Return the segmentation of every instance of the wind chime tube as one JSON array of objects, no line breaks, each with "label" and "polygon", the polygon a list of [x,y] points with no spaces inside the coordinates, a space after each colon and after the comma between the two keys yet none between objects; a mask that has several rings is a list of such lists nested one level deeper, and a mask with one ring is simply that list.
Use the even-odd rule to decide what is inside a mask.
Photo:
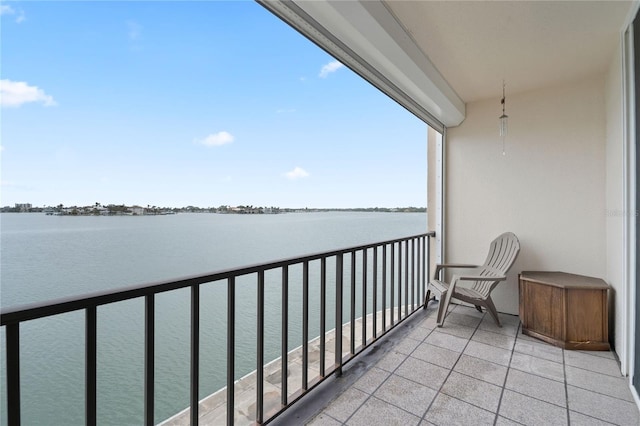
[{"label": "wind chime tube", "polygon": [[505,140],[507,135],[508,129],[508,117],[505,113],[505,84],[503,80],[503,90],[501,102],[502,108],[502,114],[499,118],[499,133],[501,138],[502,144],[502,156],[506,155],[505,146]]}]

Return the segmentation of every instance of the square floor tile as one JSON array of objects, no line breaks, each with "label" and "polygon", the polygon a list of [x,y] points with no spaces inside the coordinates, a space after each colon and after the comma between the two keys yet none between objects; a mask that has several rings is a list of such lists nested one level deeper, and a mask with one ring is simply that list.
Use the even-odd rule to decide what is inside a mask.
[{"label": "square floor tile", "polygon": [[436,390],[439,390],[449,374],[451,370],[409,356],[405,361],[395,372],[395,374],[405,378]]},{"label": "square floor tile", "polygon": [[501,323],[502,327],[498,326],[490,315],[485,315],[485,316],[479,326],[480,329],[506,335],[512,336],[516,336],[518,333],[519,325],[516,323],[505,323],[502,316],[500,316]]},{"label": "square floor tile", "polygon": [[557,381],[564,382],[564,370],[562,364],[531,356],[515,352],[514,351],[510,367],[519,370]]},{"label": "square floor tile", "polygon": [[516,342],[514,349],[517,352],[559,363],[563,363],[563,356],[562,349],[545,343],[541,341],[535,342],[523,339],[519,337]]},{"label": "square floor tile", "polygon": [[458,324],[451,322],[447,322],[444,326],[436,329],[439,332],[448,334],[463,338],[467,340],[471,338],[474,333],[476,329],[475,327],[469,327],[464,325]]},{"label": "square floor tile", "polygon": [[467,355],[479,358],[505,366],[508,366],[511,358],[511,351],[502,348],[498,348],[482,343],[471,340],[463,353]]},{"label": "square floor tile", "polygon": [[470,377],[453,371],[444,384],[441,391],[443,393],[492,412],[496,412],[498,407],[499,402],[502,391],[501,387]]},{"label": "square floor tile", "polygon": [[374,395],[377,398],[413,414],[422,417],[437,394],[437,391],[406,379],[396,375],[392,375],[378,388]]},{"label": "square floor tile", "polygon": [[368,371],[359,379],[353,384],[353,387],[369,394],[371,394],[390,376],[390,372],[381,369],[376,367],[373,367]]},{"label": "square floor tile", "polygon": [[500,407],[499,415],[522,424],[534,426],[545,425],[568,425],[567,409],[542,401],[505,389],[502,399]]},{"label": "square floor tile", "polygon": [[586,353],[567,350],[564,351],[566,365],[577,367],[588,370],[617,377],[621,377],[621,371],[617,361],[611,359],[600,357]]},{"label": "square floor tile", "polygon": [[636,425],[640,424],[640,415],[638,411],[638,407],[634,403],[585,390],[570,385],[567,387],[568,393],[568,397],[569,409],[598,419],[621,425]]},{"label": "square floor tile", "polygon": [[399,343],[394,346],[394,350],[400,353],[407,355],[411,354],[416,347],[421,343],[419,340],[415,340],[411,338],[406,337],[399,342]]},{"label": "square floor tile", "polygon": [[448,324],[455,324],[464,326],[470,328],[475,329],[481,321],[483,317],[479,317],[468,315],[463,311],[459,312],[456,310],[452,312],[447,316],[445,326]]},{"label": "square floor tile", "polygon": [[394,350],[392,350],[376,363],[376,367],[390,372],[394,371],[407,357],[407,355],[398,352]]},{"label": "square floor tile", "polygon": [[565,366],[567,383],[574,386],[613,397],[626,400],[630,402],[635,402],[628,385],[628,379],[625,377],[615,377],[570,366]]},{"label": "square floor tile", "polygon": [[515,341],[515,337],[484,330],[477,330],[473,336],[471,340],[487,344],[496,347],[498,347],[509,350],[513,349]]},{"label": "square floor tile", "polygon": [[421,419],[393,405],[372,397],[345,423],[350,426],[369,426],[377,424],[383,419],[385,425],[396,426],[405,426],[418,425]]},{"label": "square floor tile", "polygon": [[514,369],[510,369],[507,377],[506,388],[531,397],[560,406],[566,407],[566,392],[564,383],[542,377]]},{"label": "square floor tile", "polygon": [[570,422],[571,426],[609,426],[614,424],[612,423],[606,422],[583,414],[572,411],[569,412]]},{"label": "square floor tile", "polygon": [[491,426],[494,424],[495,414],[447,395],[440,393],[435,400],[424,418],[425,420],[437,425],[482,425]]},{"label": "square floor tile", "polygon": [[478,358],[466,355],[463,354],[454,367],[454,371],[500,386],[504,385],[507,372],[507,367]]},{"label": "square floor tile", "polygon": [[311,420],[307,425],[310,426],[341,426],[343,423],[331,417],[324,413],[321,413]]},{"label": "square floor tile", "polygon": [[355,388],[350,388],[329,404],[330,405],[323,411],[328,415],[340,421],[346,421],[351,415],[355,413],[369,396],[369,395]]},{"label": "square floor tile", "polygon": [[425,343],[451,350],[451,351],[460,352],[464,349],[467,344],[468,339],[463,338],[452,335],[435,330],[425,339]]},{"label": "square floor tile", "polygon": [[418,346],[412,354],[412,357],[446,368],[451,369],[454,365],[460,355],[458,352],[453,351],[443,348],[425,343]]}]

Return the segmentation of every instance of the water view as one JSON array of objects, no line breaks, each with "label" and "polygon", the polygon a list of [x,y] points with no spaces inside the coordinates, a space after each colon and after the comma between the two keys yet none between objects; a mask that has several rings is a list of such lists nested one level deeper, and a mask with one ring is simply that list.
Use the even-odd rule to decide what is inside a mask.
[{"label": "water view", "polygon": [[[397,238],[427,232],[425,213],[321,212],[268,215],[182,214],[162,216],[78,217],[37,214],[1,214],[1,306],[6,307],[191,275]],[[24,424],[84,424],[84,312],[75,312],[21,324],[22,415]],[[143,364],[144,308],[142,298],[98,308],[98,423],[119,425],[141,424],[143,419]],[[185,289],[158,295],[156,299],[156,421],[165,420],[189,404],[189,290]],[[215,282],[201,287],[201,358],[200,397],[206,396],[225,385],[226,286]],[[255,368],[255,277],[237,280],[236,378],[240,378]],[[279,321],[280,288],[278,274],[266,274],[266,334],[265,361],[279,357],[280,326]],[[302,344],[296,307],[300,299],[300,287],[294,279],[291,283],[290,349]],[[317,303],[311,300],[310,336],[318,336]],[[310,266],[310,294],[317,297],[318,264]],[[4,361],[2,367],[2,394],[5,386]],[[2,397],[2,412],[6,414],[6,399]],[[301,276],[293,267],[290,276]]]}]

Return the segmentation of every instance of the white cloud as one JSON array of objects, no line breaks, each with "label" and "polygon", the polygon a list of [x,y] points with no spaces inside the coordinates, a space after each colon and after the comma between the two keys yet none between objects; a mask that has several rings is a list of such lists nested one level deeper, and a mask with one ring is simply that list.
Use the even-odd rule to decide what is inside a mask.
[{"label": "white cloud", "polygon": [[24,21],[26,18],[23,10],[19,9],[17,10],[12,7],[8,5],[1,5],[0,8],[0,15],[14,15],[16,16],[15,21],[16,23],[20,23]]},{"label": "white cloud", "polygon": [[291,180],[295,180],[307,177],[309,176],[309,173],[300,167],[296,166],[294,169],[284,174],[285,177]]},{"label": "white cloud", "polygon": [[343,64],[336,60],[335,60],[323,66],[319,74],[320,79],[321,78],[325,78],[330,74],[345,66]]},{"label": "white cloud", "polygon": [[34,102],[41,103],[45,106],[53,106],[57,105],[52,96],[48,95],[41,89],[35,86],[31,86],[24,82],[17,82],[6,79],[0,80],[0,104],[4,107],[18,107],[26,103]]},{"label": "white cloud", "polygon": [[142,30],[142,26],[136,22],[134,21],[127,21],[128,35],[129,39],[133,41],[138,40],[141,36]]},{"label": "white cloud", "polygon": [[220,146],[234,142],[234,136],[229,133],[225,131],[220,131],[220,132],[209,135],[203,139],[196,140],[197,143],[207,146]]}]

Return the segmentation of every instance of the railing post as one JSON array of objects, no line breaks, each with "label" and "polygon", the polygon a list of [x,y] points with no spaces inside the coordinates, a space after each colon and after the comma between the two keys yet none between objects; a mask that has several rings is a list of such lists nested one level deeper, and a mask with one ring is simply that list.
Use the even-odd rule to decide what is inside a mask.
[{"label": "railing post", "polygon": [[356,252],[352,250],[351,255],[351,282],[350,305],[350,351],[351,355],[355,355],[355,298],[356,276]]},{"label": "railing post", "polygon": [[305,261],[303,264],[303,291],[302,328],[302,390],[305,391],[308,389],[308,351],[309,329],[309,262]]},{"label": "railing post", "polygon": [[383,332],[386,332],[386,323],[387,289],[387,244],[383,245],[382,258],[383,256],[382,263],[382,324]]},{"label": "railing post", "polygon": [[235,374],[235,277],[229,277],[227,283],[227,409],[226,424],[230,426],[234,424],[235,394],[234,384]]},{"label": "railing post", "polygon": [[264,330],[265,300],[265,274],[263,269],[258,274],[257,303],[257,336],[256,373],[256,423],[260,424],[263,422],[264,410],[263,401],[264,403]]},{"label": "railing post", "polygon": [[282,326],[281,349],[281,403],[284,407],[288,405],[288,327],[288,286],[289,282],[288,271],[288,265],[282,266]]},{"label": "railing post", "polygon": [[402,242],[398,242],[398,268],[397,266],[398,272],[398,323],[402,318],[402,262]]},{"label": "railing post", "polygon": [[155,360],[154,349],[155,333],[154,294],[145,296],[145,338],[144,371],[144,411],[145,419],[144,421],[146,426],[152,426],[155,424],[154,419],[154,378]]},{"label": "railing post", "polygon": [[361,313],[362,323],[361,327],[362,331],[362,348],[364,349],[366,346],[366,333],[367,329],[366,325],[367,305],[367,249],[364,249],[362,253],[362,306]]},{"label": "railing post", "polygon": [[335,335],[335,353],[336,375],[341,377],[342,373],[342,332],[343,288],[343,254],[338,254],[336,257],[336,287]]},{"label": "railing post", "polygon": [[326,341],[326,258],[322,256],[321,262],[321,266],[320,303],[320,376],[324,378],[326,366],[325,363]]},{"label": "railing post", "polygon": [[391,311],[390,312],[390,324],[392,327],[395,323],[395,291],[394,287],[395,273],[395,243],[391,243],[390,264],[390,307]]},{"label": "railing post", "polygon": [[190,420],[192,426],[198,426],[199,410],[199,314],[200,308],[199,285],[193,285],[191,288],[191,360],[190,373],[191,377],[190,394]]},{"label": "railing post", "polygon": [[96,400],[97,380],[97,306],[91,306],[86,309],[86,326],[85,333],[86,337],[85,344],[85,414],[86,418],[85,421],[87,426],[95,426],[97,422],[97,402]]},{"label": "railing post", "polygon": [[373,332],[372,334],[374,341],[377,337],[377,300],[378,278],[378,248],[377,246],[373,248],[373,292],[372,296],[373,302],[373,307],[372,311],[373,319]]},{"label": "railing post", "polygon": [[6,345],[6,362],[7,418],[9,426],[17,426],[21,423],[20,384],[20,348],[19,323],[11,323],[6,326],[6,333],[5,337]]}]

